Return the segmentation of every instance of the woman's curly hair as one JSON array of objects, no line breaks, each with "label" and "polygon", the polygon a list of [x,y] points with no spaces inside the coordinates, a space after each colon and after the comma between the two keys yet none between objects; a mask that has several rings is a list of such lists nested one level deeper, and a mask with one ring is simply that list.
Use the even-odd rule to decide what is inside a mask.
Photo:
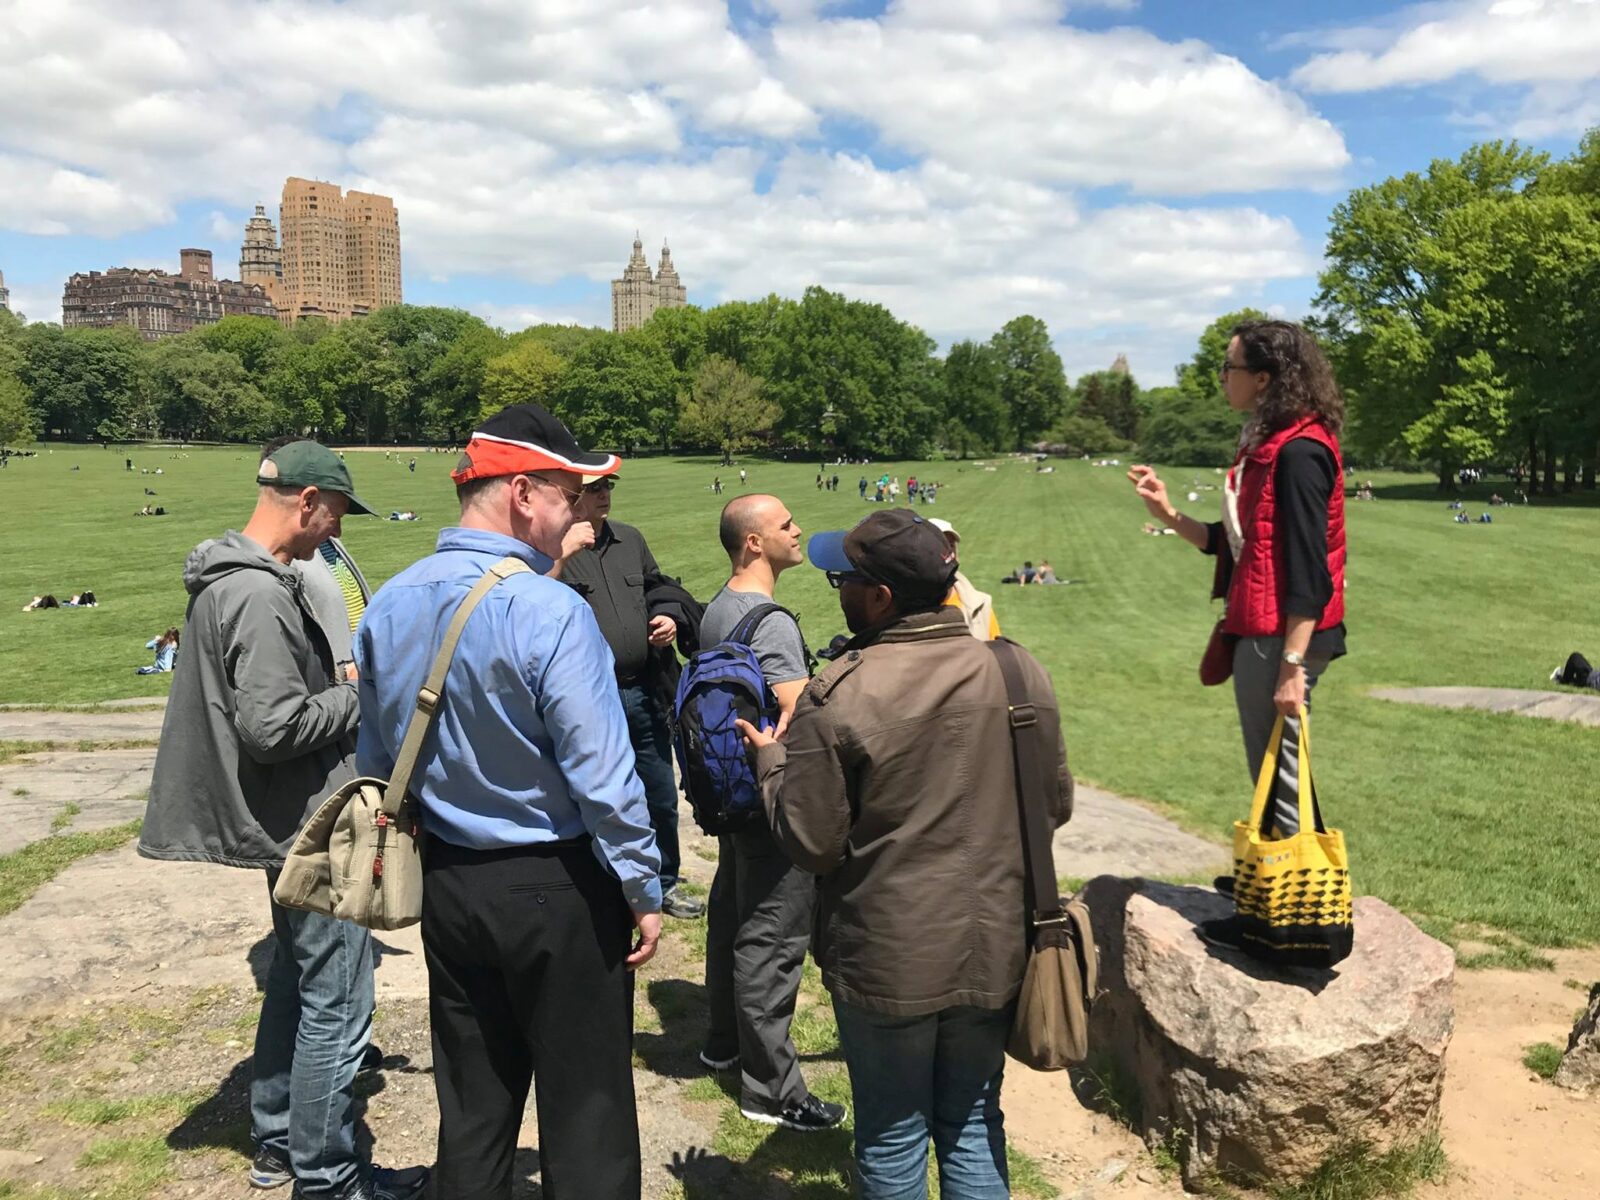
[{"label": "woman's curly hair", "polygon": [[1248,440],[1254,442],[1307,416],[1315,416],[1336,437],[1342,432],[1346,406],[1330,365],[1314,336],[1300,325],[1280,320],[1248,320],[1235,325],[1231,334],[1239,339],[1243,364],[1249,372],[1265,372],[1271,377],[1249,424]]}]

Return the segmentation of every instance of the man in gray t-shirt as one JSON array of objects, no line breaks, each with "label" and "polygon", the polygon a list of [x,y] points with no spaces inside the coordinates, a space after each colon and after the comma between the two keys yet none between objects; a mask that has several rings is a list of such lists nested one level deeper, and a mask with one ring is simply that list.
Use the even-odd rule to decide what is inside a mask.
[{"label": "man in gray t-shirt", "polygon": [[[758,624],[750,639],[751,648],[755,651],[768,684],[772,686],[808,681],[807,652],[801,633],[794,619],[785,613],[771,613]],[[725,585],[706,607],[700,627],[700,646],[709,647],[727,639],[739,622],[756,607],[774,602],[771,594],[755,591],[737,591]],[[780,700],[781,707],[791,710],[794,704],[782,705]]]},{"label": "man in gray t-shirt", "polygon": [[[709,900],[706,965],[710,1025],[700,1060],[712,1069],[741,1068],[740,1110],[748,1119],[805,1131],[831,1128],[843,1121],[844,1109],[810,1094],[802,1077],[790,1031],[809,935],[816,886],[814,877],[792,866],[763,821],[720,838],[718,865]],[[799,528],[788,509],[773,495],[750,495],[732,500],[723,510],[719,532],[732,569],[730,580],[705,609],[700,629],[702,648],[723,641],[750,610],[772,602],[777,575],[803,560]],[[790,713],[808,681],[807,656],[796,620],[785,613],[771,613],[757,627],[750,641],[782,713]]]}]

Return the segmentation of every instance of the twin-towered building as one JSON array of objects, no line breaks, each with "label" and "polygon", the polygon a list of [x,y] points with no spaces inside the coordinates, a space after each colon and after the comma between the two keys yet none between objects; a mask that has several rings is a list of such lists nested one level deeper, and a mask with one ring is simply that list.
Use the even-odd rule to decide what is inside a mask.
[{"label": "twin-towered building", "polygon": [[643,253],[642,242],[636,233],[630,259],[621,279],[611,282],[614,333],[642,327],[659,308],[685,307],[687,303],[686,292],[672,262],[670,250],[663,244],[659,267],[654,277]]}]

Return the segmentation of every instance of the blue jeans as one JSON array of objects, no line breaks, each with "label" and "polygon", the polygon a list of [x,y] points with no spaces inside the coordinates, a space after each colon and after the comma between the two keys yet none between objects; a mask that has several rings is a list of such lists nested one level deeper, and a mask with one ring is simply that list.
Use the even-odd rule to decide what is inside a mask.
[{"label": "blue jeans", "polygon": [[648,809],[661,859],[659,876],[663,894],[678,883],[681,859],[678,832],[678,791],[672,763],[672,750],[670,729],[649,688],[644,686],[622,686],[619,690],[636,759],[636,771],[645,790]]},{"label": "blue jeans", "polygon": [[833,998],[842,1051],[850,1074],[855,1121],[855,1150],[860,1200],[927,1200],[927,1143],[933,1139],[942,1200],[1006,1200],[1010,1196],[1002,1114],[999,1102],[1011,1009],[989,1010],[960,1005],[921,1017],[892,1017]]},{"label": "blue jeans", "polygon": [[[256,1034],[251,1102],[252,1139],[289,1157],[299,1188],[308,1195],[332,1194],[343,1189],[362,1169],[356,1146],[355,1077],[370,1035],[374,996],[371,932],[349,922],[281,906],[271,903],[275,943]],[[281,872],[267,871],[269,893]]]}]

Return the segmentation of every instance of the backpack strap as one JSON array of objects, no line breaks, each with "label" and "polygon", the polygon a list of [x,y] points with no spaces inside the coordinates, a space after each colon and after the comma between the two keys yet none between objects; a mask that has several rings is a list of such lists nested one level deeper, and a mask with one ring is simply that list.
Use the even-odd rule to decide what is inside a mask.
[{"label": "backpack strap", "polygon": [[468,619],[481,601],[499,583],[515,574],[532,572],[532,568],[521,558],[507,556],[490,567],[457,607],[426,679],[418,693],[383,801],[383,809],[391,816],[397,816],[405,799],[423,742],[431,728],[443,693],[445,679]]},{"label": "backpack strap", "polygon": [[1022,836],[1025,852],[1027,893],[1031,910],[1030,928],[1045,924],[1059,924],[1064,921],[1053,861],[1051,832],[1048,814],[1048,796],[1053,773],[1048,768],[1043,736],[1034,706],[1029,699],[1023,674],[1020,648],[1008,639],[999,638],[986,643],[995,654],[1005,682]]},{"label": "backpack strap", "polygon": [[749,646],[757,629],[765,618],[777,612],[782,612],[794,619],[792,614],[785,607],[774,602],[758,605],[745,614],[730,632],[725,640]]}]

